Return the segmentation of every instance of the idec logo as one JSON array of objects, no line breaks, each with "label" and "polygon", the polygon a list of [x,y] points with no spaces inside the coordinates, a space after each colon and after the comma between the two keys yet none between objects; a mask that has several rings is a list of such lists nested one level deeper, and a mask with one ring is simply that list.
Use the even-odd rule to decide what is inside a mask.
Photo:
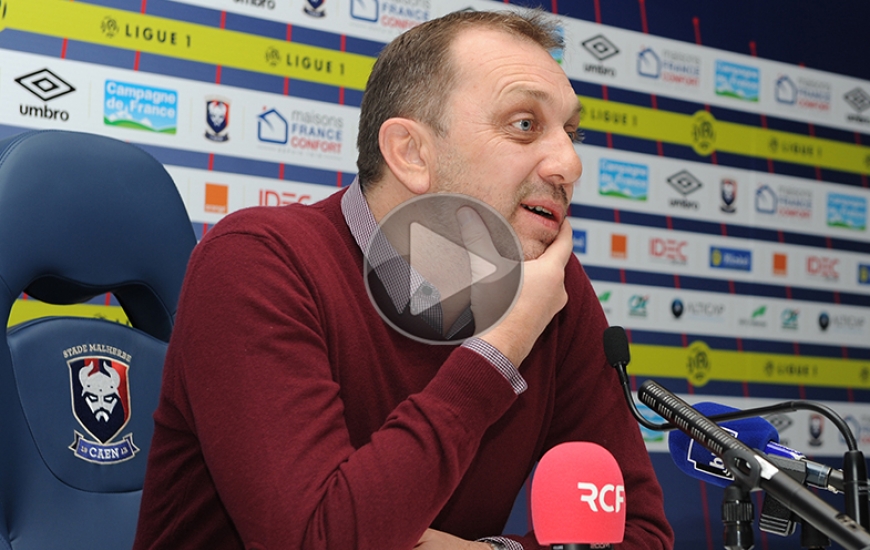
[{"label": "idec logo", "polygon": [[205,193],[204,210],[207,212],[223,214],[228,213],[228,185],[213,183],[205,183]]},{"label": "idec logo", "polygon": [[611,234],[611,257],[622,259],[627,259],[627,236],[620,234]]},{"label": "idec logo", "polygon": [[773,256],[773,267],[772,265],[773,274],[779,276],[787,276],[787,254],[783,253],[774,253]]},{"label": "idec logo", "polygon": [[813,255],[807,257],[807,272],[811,277],[824,279],[830,281],[839,281],[839,275],[837,268],[840,259]]},{"label": "idec logo", "polygon": [[259,192],[259,206],[283,206],[296,203],[309,204],[312,198],[311,195],[267,189],[261,189]]},{"label": "idec logo", "polygon": [[683,265],[687,264],[686,248],[689,242],[673,239],[651,238],[649,242],[650,244],[649,252],[651,259],[672,264]]}]

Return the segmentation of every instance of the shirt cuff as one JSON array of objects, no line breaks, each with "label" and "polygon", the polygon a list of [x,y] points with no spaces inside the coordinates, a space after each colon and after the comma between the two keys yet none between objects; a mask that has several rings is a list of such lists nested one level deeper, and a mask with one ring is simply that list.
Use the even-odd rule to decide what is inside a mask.
[{"label": "shirt cuff", "polygon": [[528,387],[527,383],[509,359],[505,356],[496,348],[484,340],[477,338],[470,338],[465,341],[462,346],[478,353],[490,362],[494,367],[510,384],[517,396],[523,393]]},{"label": "shirt cuff", "polygon": [[475,542],[479,542],[494,543],[499,545],[506,550],[524,550],[522,545],[516,541],[508,538],[502,537],[484,537],[486,538],[479,539]]}]

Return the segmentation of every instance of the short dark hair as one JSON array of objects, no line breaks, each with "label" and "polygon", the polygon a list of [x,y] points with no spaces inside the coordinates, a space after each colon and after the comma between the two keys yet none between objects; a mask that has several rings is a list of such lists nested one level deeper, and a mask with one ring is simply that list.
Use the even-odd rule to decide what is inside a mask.
[{"label": "short dark hair", "polygon": [[458,11],[422,24],[403,33],[383,49],[373,67],[362,100],[357,144],[359,153],[357,162],[360,184],[364,190],[382,179],[385,163],[378,141],[380,128],[385,121],[394,117],[406,117],[425,124],[442,136],[446,129],[443,124],[444,110],[450,92],[454,87],[456,72],[449,54],[452,43],[461,31],[472,28],[483,28],[502,31],[511,35],[530,40],[548,51],[563,47],[563,42],[556,30],[556,21],[545,12],[538,10],[531,10],[523,13],[502,11]]}]

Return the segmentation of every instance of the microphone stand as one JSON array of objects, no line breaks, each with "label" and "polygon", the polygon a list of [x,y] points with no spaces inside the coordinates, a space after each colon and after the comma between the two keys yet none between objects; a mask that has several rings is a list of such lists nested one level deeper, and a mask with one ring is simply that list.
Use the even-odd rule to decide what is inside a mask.
[{"label": "microphone stand", "polygon": [[752,524],[754,517],[754,506],[751,500],[749,492],[736,482],[726,487],[723,498],[721,515],[724,529],[723,538],[725,550],[751,550],[754,546],[754,535]]},{"label": "microphone stand", "polygon": [[680,430],[722,459],[724,465],[742,487],[748,491],[761,489],[767,491],[801,517],[809,521],[820,530],[848,550],[870,550],[870,534],[852,519],[821,500],[808,489],[770,463],[763,454],[750,448],[679,398],[652,380],[647,380],[641,386],[638,392],[639,399],[662,417],[677,425]]},{"label": "microphone stand", "polygon": [[[845,439],[848,449],[844,456],[843,472],[844,476],[844,494],[846,513],[866,530],[870,530],[870,485],[867,474],[865,457],[857,446],[857,442],[851,430],[842,418],[832,409],[823,404],[804,400],[793,400],[777,404],[710,416],[709,420],[717,423],[765,415],[780,412],[793,412],[799,410],[808,410],[816,412],[828,418],[838,429]],[[611,326],[604,331],[604,346],[608,361],[616,369],[626,399],[633,416],[642,426],[655,431],[668,431],[678,428],[670,423],[657,424],[648,420],[641,415],[633,399],[627,372],[627,366],[630,361],[628,341],[623,326]]]}]

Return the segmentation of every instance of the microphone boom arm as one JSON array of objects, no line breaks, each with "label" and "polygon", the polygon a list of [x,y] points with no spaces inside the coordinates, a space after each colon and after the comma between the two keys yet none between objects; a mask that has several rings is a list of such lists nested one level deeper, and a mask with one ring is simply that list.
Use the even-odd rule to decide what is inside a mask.
[{"label": "microphone boom arm", "polygon": [[763,489],[801,517],[808,521],[825,534],[848,550],[870,550],[870,534],[848,515],[841,513],[820,499],[805,487],[777,468],[764,457],[718,426],[709,418],[705,417],[685,402],[652,380],[647,380],[641,386],[638,392],[639,399],[657,413],[722,459],[725,466],[739,483],[749,490]]}]

